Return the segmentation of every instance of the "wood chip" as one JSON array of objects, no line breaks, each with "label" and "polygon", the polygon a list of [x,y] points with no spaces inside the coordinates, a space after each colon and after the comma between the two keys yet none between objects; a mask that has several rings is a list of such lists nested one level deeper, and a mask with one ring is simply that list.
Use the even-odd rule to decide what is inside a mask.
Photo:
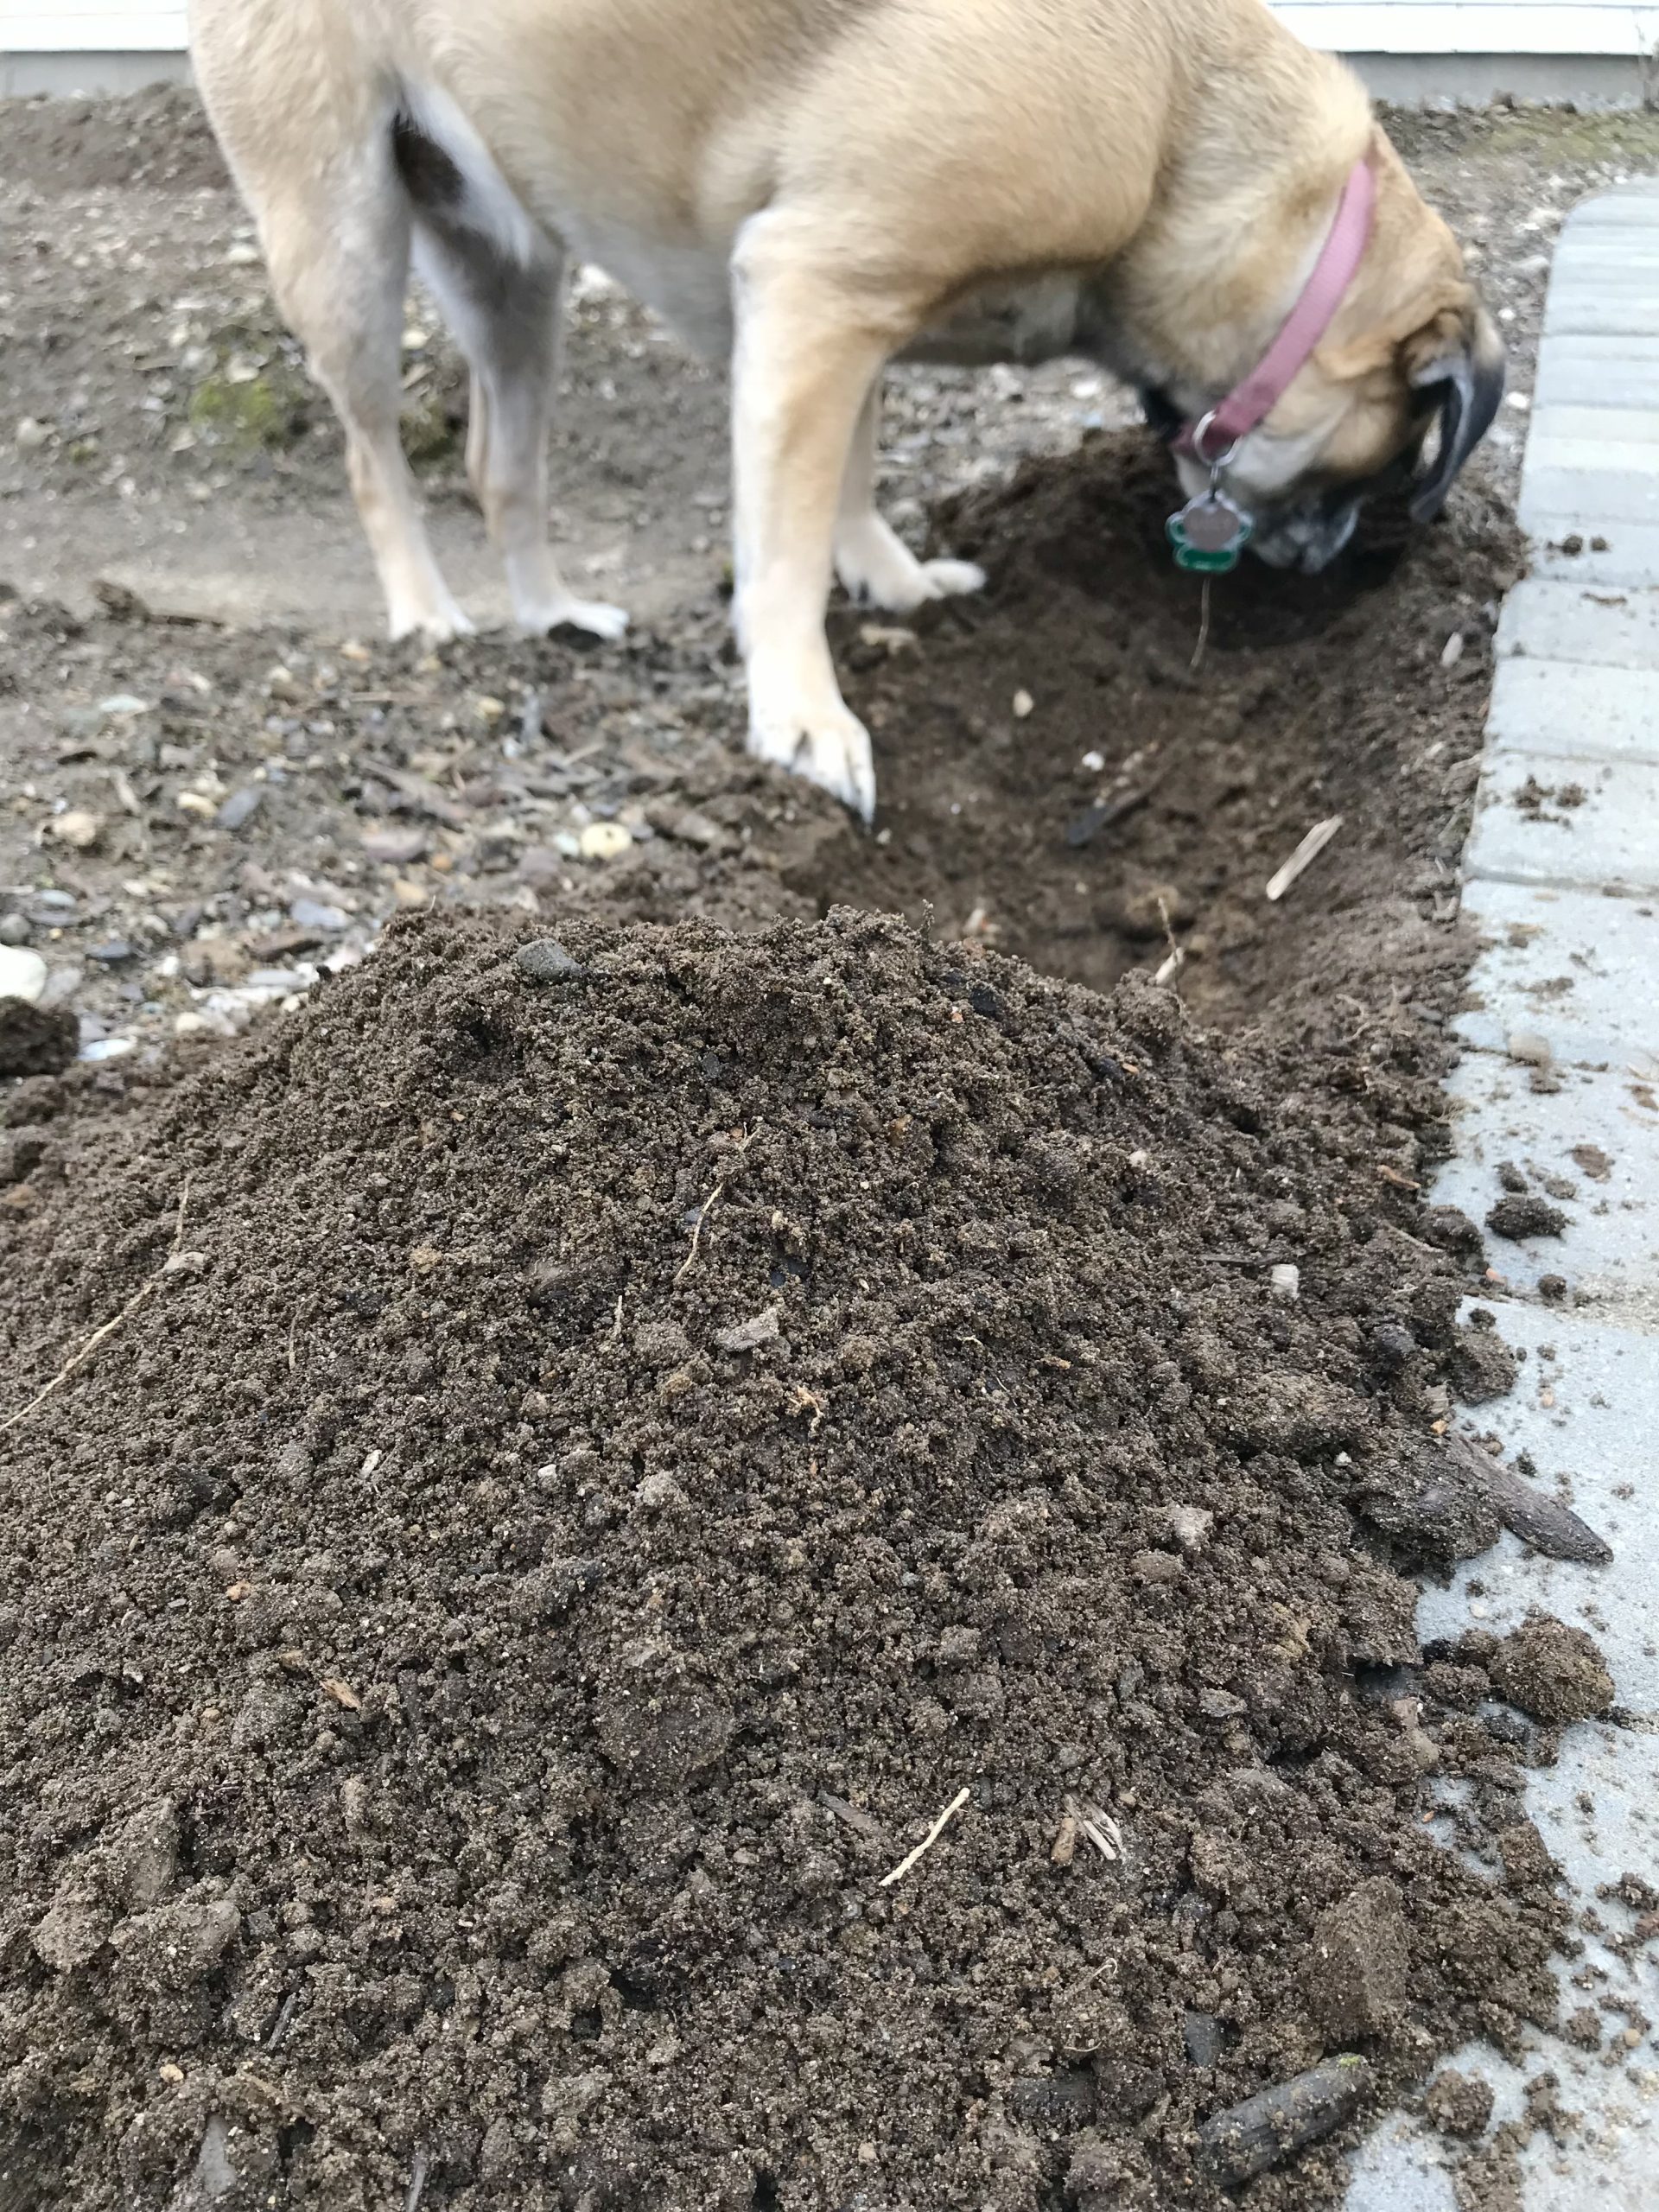
[{"label": "wood chip", "polygon": [[1268,2171],[1351,2119],[1368,2098],[1374,2082],[1370,2067],[1357,2056],[1344,2055],[1212,2117],[1198,2130],[1198,2163],[1210,2179],[1224,2189],[1232,2189]]},{"label": "wood chip", "polygon": [[1552,1497],[1464,1435],[1451,1431],[1443,1439],[1458,1470],[1471,1481],[1509,1530],[1534,1548],[1554,1559],[1604,1566],[1614,1559],[1613,1548],[1568,1507]]},{"label": "wood chip", "polygon": [[326,1678],[321,1684],[323,1690],[345,1709],[353,1712],[361,1711],[361,1700],[347,1682],[337,1678]]},{"label": "wood chip", "polygon": [[1319,822],[1305,836],[1294,852],[1266,887],[1265,896],[1269,902],[1278,902],[1337,835],[1343,825],[1343,817],[1335,817]]},{"label": "wood chip", "polygon": [[889,1839],[887,1832],[877,1820],[867,1811],[836,1796],[823,1791],[819,1802],[838,1820],[858,1834],[871,1841],[886,1843]]}]

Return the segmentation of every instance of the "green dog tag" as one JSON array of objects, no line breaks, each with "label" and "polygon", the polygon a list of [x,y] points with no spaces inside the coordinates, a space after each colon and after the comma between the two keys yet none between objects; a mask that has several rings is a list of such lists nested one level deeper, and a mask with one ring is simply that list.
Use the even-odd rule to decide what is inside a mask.
[{"label": "green dog tag", "polygon": [[1213,486],[1170,518],[1166,527],[1177,566],[1185,571],[1208,575],[1227,573],[1235,568],[1255,529],[1250,518]]}]

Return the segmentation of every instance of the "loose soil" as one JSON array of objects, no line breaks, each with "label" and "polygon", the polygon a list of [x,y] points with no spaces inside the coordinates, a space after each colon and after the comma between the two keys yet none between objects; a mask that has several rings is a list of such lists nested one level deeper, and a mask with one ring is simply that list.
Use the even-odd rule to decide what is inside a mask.
[{"label": "loose soil", "polygon": [[[1364,2053],[1386,2097],[1472,2033],[1512,2046],[1555,2002],[1547,1958],[1565,1923],[1542,1847],[1476,1871],[1423,1826],[1425,1770],[1480,1776],[1515,1823],[1516,1745],[1448,1704],[1438,1743],[1421,1727],[1413,1587],[1361,1534],[1355,1507],[1405,1545],[1436,1465],[1425,1402],[1455,1368],[1464,1266],[1439,1248],[1449,1230],[1379,1182],[1370,1124],[1431,1100],[1405,1038],[1362,1054],[1373,1097],[1297,1096],[1269,1054],[1205,1043],[1169,993],[1132,976],[1109,1001],[1001,957],[847,910],[754,935],[567,919],[523,962],[486,923],[402,923],[375,960],[79,1149],[49,1136],[3,1273],[16,1388],[32,1395],[111,1313],[127,1319],[9,1439],[3,1815],[15,1876],[0,1920],[0,2053],[12,2187],[43,2205],[162,2204],[193,2173],[201,2197],[327,2207],[394,2202],[419,2171],[433,2204],[1045,2206],[1220,2202],[1195,2152],[1194,2123],[1335,2053]],[[1344,2171],[1327,2144],[1251,2201],[1325,2202]],[[950,1804],[953,1824],[901,1883],[882,1880]],[[1275,1300],[1268,1268],[1294,1258],[1301,1295]]]},{"label": "loose soil", "polygon": [[[1198,591],[1166,564],[1165,467],[1139,437],[1078,433],[1106,402],[1059,380],[906,382],[899,399],[900,517],[990,569],[989,593],[916,635],[838,610],[837,654],[876,741],[883,805],[871,839],[818,794],[747,763],[718,574],[718,388],[685,380],[668,438],[642,428],[681,371],[645,320],[601,291],[580,303],[562,467],[578,521],[689,565],[690,603],[615,652],[481,639],[431,657],[307,632],[166,623],[117,591],[94,613],[0,593],[0,931],[46,954],[49,998],[19,1065],[108,1052],[0,1091],[0,1477],[12,1540],[0,1565],[0,2195],[49,2206],[915,2208],[1215,2204],[1194,2129],[1241,2100],[1348,2050],[1370,2068],[1363,2114],[1249,2190],[1263,2207],[1329,2202],[1347,2141],[1469,2034],[1515,2043],[1550,2010],[1561,1910],[1518,1785],[1557,1723],[1605,1700],[1596,1657],[1554,1634],[1419,1653],[1406,1574],[1482,1548],[1495,1534],[1434,1444],[1453,1397],[1504,1387],[1503,1347],[1455,1317],[1484,1269],[1478,1230],[1421,1200],[1446,1140],[1440,1083],[1467,955],[1455,899],[1499,598],[1520,568],[1498,446],[1438,531],[1402,540],[1386,517],[1318,584],[1246,570],[1217,586],[1201,661]],[[276,530],[339,494],[332,429],[308,416],[188,111],[9,114],[7,188],[40,213],[7,294],[10,412],[35,420],[0,496],[100,524],[111,497],[210,529],[225,497]],[[1540,185],[1537,135],[1507,150],[1426,123],[1418,153],[1503,253],[1639,145],[1584,147]],[[294,410],[278,442],[229,435],[199,399],[261,379]],[[1281,906],[1262,887],[1317,820],[1344,827]],[[1426,1826],[1431,1771],[1471,1782],[1467,1811]],[[966,1789],[939,1841],[899,1883],[886,1877]],[[1542,264],[1500,296],[1526,326]]]}]

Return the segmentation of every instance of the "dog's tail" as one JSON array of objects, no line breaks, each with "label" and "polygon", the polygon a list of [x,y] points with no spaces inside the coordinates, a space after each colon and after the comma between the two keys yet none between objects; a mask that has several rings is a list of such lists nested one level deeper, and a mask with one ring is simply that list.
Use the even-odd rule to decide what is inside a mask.
[{"label": "dog's tail", "polygon": [[390,124],[394,163],[416,210],[451,231],[461,230],[488,243],[499,260],[528,267],[542,247],[535,222],[505,179],[475,128],[450,94],[436,85],[406,82],[400,84]]}]

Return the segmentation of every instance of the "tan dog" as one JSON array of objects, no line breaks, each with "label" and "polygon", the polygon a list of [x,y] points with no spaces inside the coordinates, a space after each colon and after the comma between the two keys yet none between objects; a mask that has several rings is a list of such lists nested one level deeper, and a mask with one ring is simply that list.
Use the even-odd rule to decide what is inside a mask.
[{"label": "tan dog", "polygon": [[[570,596],[549,553],[545,442],[565,274],[572,255],[603,264],[708,354],[733,360],[736,622],[747,661],[753,752],[804,773],[869,817],[875,798],[868,736],[841,700],[823,623],[833,569],[849,591],[899,613],[984,581],[968,563],[918,561],[876,514],[873,499],[881,371],[893,357],[1033,362],[1077,351],[1130,380],[1173,422],[1201,416],[1262,358],[1320,255],[1346,177],[1363,157],[1377,180],[1370,246],[1313,357],[1228,464],[1224,488],[1254,516],[1267,558],[1318,567],[1347,538],[1358,496],[1390,467],[1416,466],[1439,402],[1440,450],[1419,507],[1433,511],[1498,404],[1503,354],[1445,226],[1424,207],[1344,67],[1302,47],[1257,0],[193,0],[194,58],[208,109],[259,226],[276,295],[346,427],[352,482],[386,594],[392,633],[445,637],[468,626],[434,564],[399,443],[399,340],[410,257],[436,295],[474,372],[468,467],[527,630],[574,624],[613,637],[626,618]],[[1195,493],[1208,473],[1190,459],[1179,467]]]}]

